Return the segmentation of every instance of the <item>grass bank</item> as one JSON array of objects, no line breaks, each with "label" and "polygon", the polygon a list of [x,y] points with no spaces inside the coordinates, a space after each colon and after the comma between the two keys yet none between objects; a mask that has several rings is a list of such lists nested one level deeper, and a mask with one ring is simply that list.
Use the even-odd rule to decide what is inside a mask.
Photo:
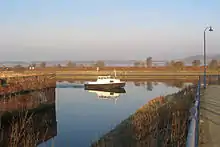
[{"label": "grass bank", "polygon": [[[185,81],[190,80],[190,81],[197,80],[198,78],[198,76],[116,76],[122,80],[131,81],[135,81],[152,80],[156,80],[154,81],[163,80],[187,80]],[[66,75],[58,75],[57,74],[56,79],[61,81],[64,80],[70,81],[72,80],[77,81],[75,80],[83,81],[92,80],[96,80],[97,78],[97,76],[93,75],[95,76],[88,76],[82,75],[82,76]]]},{"label": "grass bank", "polygon": [[177,93],[163,97],[159,97],[154,99],[150,101],[145,105],[139,109],[132,115],[127,119],[123,121],[112,130],[106,134],[96,141],[92,143],[91,147],[122,146],[143,146],[147,147],[168,145],[169,146],[185,146],[186,142],[188,125],[189,111],[193,103],[193,100],[195,95],[195,91],[194,87],[188,87]]},{"label": "grass bank", "polygon": [[[29,76],[33,76],[49,74],[55,74],[57,79],[66,79],[87,80],[94,80],[99,76],[106,75],[110,75],[114,76],[115,74],[114,70],[110,69],[106,67],[106,68],[101,69],[98,71],[96,71],[96,68],[44,68],[33,70],[26,70],[21,73],[19,73],[11,71],[7,72],[2,72],[0,73],[1,77],[12,77]],[[164,68],[163,70],[143,68],[132,68],[124,67],[122,68],[117,68],[116,73],[117,77],[121,79],[126,80],[156,79],[168,79],[166,80],[173,79],[197,79],[198,77],[203,75],[203,69],[196,70],[190,69],[192,70],[184,70],[186,69],[180,70],[173,70]],[[219,75],[219,71],[217,70],[207,70],[207,75]]]},{"label": "grass bank", "polygon": [[[190,71],[181,71],[177,72],[173,71],[160,72],[156,71],[117,71],[116,74],[117,77],[123,80],[148,80],[153,79],[168,80],[175,79],[179,80],[196,79],[197,81],[198,77],[199,76],[204,74],[202,72]],[[109,75],[114,76],[115,74],[115,72],[111,71],[98,71],[100,72],[94,71],[57,71],[56,74],[56,78],[60,80],[70,79],[83,80],[96,80],[97,78],[97,76],[102,76]],[[218,75],[218,72],[216,71],[214,72],[207,72],[207,75]]]}]

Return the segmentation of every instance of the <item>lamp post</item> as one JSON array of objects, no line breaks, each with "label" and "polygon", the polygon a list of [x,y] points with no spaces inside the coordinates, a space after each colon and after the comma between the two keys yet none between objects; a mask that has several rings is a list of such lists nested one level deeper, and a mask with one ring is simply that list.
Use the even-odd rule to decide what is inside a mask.
[{"label": "lamp post", "polygon": [[206,89],[206,32],[207,30],[211,32],[212,30],[213,32],[213,28],[210,26],[208,27],[206,27],[204,31],[204,89]]}]

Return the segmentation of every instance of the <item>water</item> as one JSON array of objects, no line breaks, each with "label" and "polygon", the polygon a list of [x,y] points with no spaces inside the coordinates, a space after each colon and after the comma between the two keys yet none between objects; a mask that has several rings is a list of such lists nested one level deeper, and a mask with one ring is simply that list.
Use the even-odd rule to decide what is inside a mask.
[{"label": "water", "polygon": [[161,83],[154,87],[151,91],[147,91],[146,87],[137,87],[132,83],[127,83],[126,88],[126,93],[121,95],[116,101],[114,99],[110,100],[103,100],[98,98],[96,93],[91,93],[82,89],[73,89],[69,88],[63,89],[57,89],[56,92],[57,101],[56,114],[58,121],[58,133],[54,140],[56,146],[68,145],[73,146],[86,147],[90,145],[91,141],[97,140],[100,137],[112,129],[123,120],[136,111],[140,107],[146,103],[150,100],[162,94],[174,93],[180,89],[177,88],[168,87]]},{"label": "water", "polygon": [[[44,97],[44,102],[42,99],[42,93],[37,97],[30,99],[35,102],[34,106],[32,101],[31,105],[26,105],[26,107],[29,106],[28,109],[33,109],[32,106],[39,109],[40,106],[44,105],[45,109],[39,112],[40,113],[36,112],[36,117],[39,120],[34,119],[36,125],[42,121],[42,125],[37,127],[42,127],[41,132],[47,132],[47,136],[42,138],[47,139],[47,141],[38,145],[40,147],[48,147],[53,144],[58,147],[62,146],[66,146],[87,147],[93,142],[97,140],[105,134],[110,131],[136,111],[139,108],[154,98],[163,95],[171,94],[180,90],[181,89],[161,83],[147,83],[144,87],[140,84],[129,82],[125,86],[126,93],[122,93],[118,95],[114,93],[115,98],[103,99],[98,98],[98,94],[101,95],[105,95],[101,98],[106,98],[107,94],[99,91],[86,91],[81,88],[56,88],[56,99],[47,104],[44,103],[48,102],[48,98],[45,99],[45,97],[53,97],[53,94],[47,94],[47,92],[43,93]],[[45,124],[46,124],[49,129],[45,129]],[[48,119],[50,123],[44,123]],[[1,109],[2,112],[8,109]],[[56,110],[51,112],[52,109]],[[11,111],[11,108],[7,111]],[[38,100],[36,103],[36,98]],[[139,85],[141,86],[134,86]]]}]

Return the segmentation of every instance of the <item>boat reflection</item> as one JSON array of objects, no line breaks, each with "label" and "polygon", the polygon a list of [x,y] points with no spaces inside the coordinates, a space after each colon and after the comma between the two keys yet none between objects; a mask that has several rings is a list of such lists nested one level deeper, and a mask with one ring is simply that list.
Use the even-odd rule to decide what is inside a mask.
[{"label": "boat reflection", "polygon": [[110,100],[114,100],[116,105],[116,102],[122,93],[126,93],[125,89],[123,88],[120,88],[118,89],[101,90],[89,89],[84,89],[91,93],[96,93],[98,98],[99,99]]},{"label": "boat reflection", "polygon": [[0,100],[1,109],[0,110],[0,147],[27,146],[31,147],[36,146],[51,139],[57,135],[56,107],[55,106],[55,88],[50,88],[38,91],[37,91],[24,95],[15,96],[6,98]]}]

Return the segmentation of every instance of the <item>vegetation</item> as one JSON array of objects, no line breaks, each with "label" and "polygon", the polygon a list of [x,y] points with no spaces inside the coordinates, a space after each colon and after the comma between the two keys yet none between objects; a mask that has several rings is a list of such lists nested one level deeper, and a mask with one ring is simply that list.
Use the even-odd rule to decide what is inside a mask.
[{"label": "vegetation", "polygon": [[175,61],[174,67],[178,70],[182,70],[184,67],[184,63],[181,61],[177,61],[176,63]]},{"label": "vegetation", "polygon": [[211,60],[211,61],[208,66],[209,66],[209,69],[214,70],[218,69],[218,61],[216,60]]},{"label": "vegetation", "polygon": [[67,66],[68,67],[76,67],[76,64],[71,61],[68,61]]},{"label": "vegetation", "polygon": [[188,127],[189,109],[191,108],[195,94],[195,87],[188,87],[179,92],[165,97],[161,96],[154,99],[150,101],[145,105],[138,110],[132,115],[121,123],[108,133],[99,139],[99,140],[92,143],[91,147],[117,146],[144,146],[148,147],[155,146],[186,146],[187,131]]},{"label": "vegetation", "polygon": [[146,61],[147,67],[152,67],[152,57],[148,57]]},{"label": "vegetation", "polygon": [[36,67],[37,66],[36,63],[32,63],[31,65],[32,67]]},{"label": "vegetation", "polygon": [[[42,72],[52,72],[61,71],[61,67],[62,67],[62,71],[73,71],[71,70],[78,71],[96,71],[97,67],[99,67],[101,71],[111,71],[115,70],[123,72],[128,71],[138,71],[136,72],[142,71],[163,72],[179,72],[183,71],[188,72],[193,72],[197,71],[198,73],[201,72],[204,67],[204,66],[199,65],[201,64],[200,60],[194,60],[191,65],[185,65],[184,62],[180,61],[175,61],[173,60],[164,62],[164,66],[158,66],[154,64],[153,63],[152,57],[148,57],[146,60],[142,60],[136,61],[133,62],[133,66],[106,66],[105,62],[101,60],[98,61],[94,63],[91,62],[89,65],[89,63],[77,64],[71,61],[68,61],[65,66],[61,66],[61,64],[57,64],[53,66],[46,66],[46,62],[42,62],[38,67],[35,67],[33,72],[41,71]],[[207,71],[214,72],[216,72],[220,70],[220,62],[217,61],[219,60],[213,60],[208,64],[207,68]],[[20,65],[16,65],[15,67],[6,69],[4,68],[0,68],[1,71],[9,71],[22,72],[29,69]],[[36,64],[32,64],[32,66],[36,66]]]},{"label": "vegetation", "polygon": [[96,62],[94,66],[97,67],[104,67],[105,66],[105,62],[100,60]]},{"label": "vegetation", "polygon": [[28,115],[28,112],[24,112],[26,113],[20,113],[19,117],[14,119],[11,124],[11,134],[9,138],[9,145],[7,146],[12,147],[20,146],[25,147],[36,147],[38,142],[39,134],[39,132],[35,132],[35,130],[33,127],[33,122],[32,115],[34,114]]},{"label": "vegetation", "polygon": [[201,63],[200,60],[195,60],[192,62],[192,66],[195,67],[199,67]]},{"label": "vegetation", "polygon": [[135,61],[134,64],[135,67],[145,67],[145,62],[141,61]]},{"label": "vegetation", "polygon": [[60,68],[62,67],[61,64],[57,64],[57,67]]},{"label": "vegetation", "polygon": [[46,62],[41,62],[40,65],[41,68],[45,68],[46,66]]},{"label": "vegetation", "polygon": [[19,64],[17,65],[15,65],[12,70],[15,72],[23,72],[27,69],[26,68]]},{"label": "vegetation", "polygon": [[170,69],[177,70],[178,71],[183,70],[184,66],[184,63],[181,61],[176,61],[176,62],[172,60],[171,62],[167,62],[167,68]]}]

